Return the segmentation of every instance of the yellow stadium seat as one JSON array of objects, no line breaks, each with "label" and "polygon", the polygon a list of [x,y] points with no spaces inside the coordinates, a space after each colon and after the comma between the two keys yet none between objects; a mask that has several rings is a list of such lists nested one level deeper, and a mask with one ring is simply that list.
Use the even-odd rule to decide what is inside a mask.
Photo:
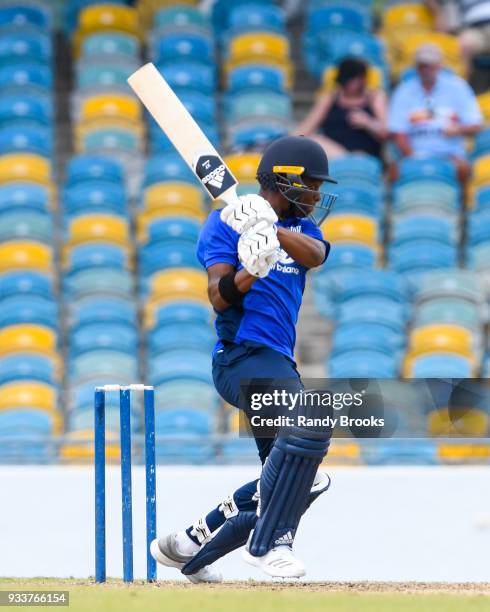
[{"label": "yellow stadium seat", "polygon": [[472,337],[471,332],[467,329],[457,325],[446,325],[432,324],[422,326],[412,331],[409,341],[409,352],[407,353],[405,366],[409,371],[409,364],[416,356],[434,353],[439,353],[443,352],[461,355],[471,360],[475,360],[472,345]]},{"label": "yellow stadium seat", "polygon": [[477,98],[483,117],[486,124],[490,123],[490,92],[486,92],[488,93],[480,94]]},{"label": "yellow stadium seat", "polygon": [[49,160],[39,155],[23,153],[22,154],[15,153],[0,155],[0,184],[3,183],[17,181],[30,181],[52,187],[51,176],[51,164]]},{"label": "yellow stadium seat", "polygon": [[256,177],[257,169],[260,161],[261,155],[257,153],[237,153],[225,157],[225,161],[231,171],[238,181],[243,182],[254,182]]},{"label": "yellow stadium seat", "polygon": [[475,187],[490,183],[490,155],[485,155],[480,157],[474,162],[472,170],[472,177],[471,184]]},{"label": "yellow stadium seat", "polygon": [[[88,462],[92,463],[94,458],[94,434],[93,430],[70,431],[66,436],[66,441],[60,450],[60,457],[63,463],[72,463]],[[105,454],[107,463],[119,463],[120,456],[119,437],[117,433],[106,430],[106,439]]]},{"label": "yellow stadium seat", "polygon": [[188,183],[174,182],[165,182],[163,183],[155,183],[146,188],[143,195],[143,205],[145,210],[149,210],[165,208],[171,208],[177,210],[178,207],[184,207],[198,211],[203,211],[203,194],[201,189],[194,185]]},{"label": "yellow stadium seat", "polygon": [[75,218],[71,223],[69,229],[69,245],[72,246],[91,241],[106,242],[110,242],[126,246],[129,244],[129,226],[127,221],[123,218],[112,215],[101,215],[91,214]]},{"label": "yellow stadium seat", "polygon": [[9,354],[19,352],[35,352],[53,356],[56,352],[57,346],[57,340],[55,332],[51,329],[40,325],[26,324],[18,324],[5,327],[0,329],[0,355]]},{"label": "yellow stadium seat", "polygon": [[133,121],[141,120],[142,116],[141,104],[133,97],[128,95],[118,95],[112,94],[110,95],[101,95],[89,97],[83,102],[81,110],[81,120],[87,119],[88,120],[100,117],[124,117]]},{"label": "yellow stadium seat", "polygon": [[427,427],[429,435],[434,436],[448,436],[467,437],[471,436],[478,437],[487,437],[489,430],[489,416],[480,410],[472,408],[465,409],[463,408],[451,409],[451,416],[447,408],[440,409],[431,411],[428,416]]},{"label": "yellow stadium seat", "polygon": [[430,10],[422,4],[414,3],[415,4],[408,3],[406,4],[398,4],[385,8],[383,12],[382,23],[382,27],[383,31],[391,32],[391,31],[402,28],[413,28],[432,29],[434,26],[434,19]]},{"label": "yellow stadium seat", "polygon": [[[367,87],[371,90],[383,89],[383,75],[380,69],[375,66],[369,66],[367,76]],[[334,65],[326,69],[323,74],[321,92],[332,92],[336,87],[336,78],[338,70]]]},{"label": "yellow stadium seat", "polygon": [[208,302],[207,289],[207,274],[196,269],[180,268],[179,269],[165,270],[156,274],[151,277],[150,292],[148,303],[151,304],[166,300],[187,299]]},{"label": "yellow stadium seat", "polygon": [[45,272],[51,271],[53,267],[53,252],[51,247],[37,242],[19,241],[10,241],[0,244],[0,272],[27,269]]},{"label": "yellow stadium seat", "polygon": [[137,37],[141,34],[139,27],[138,16],[136,9],[129,7],[107,3],[89,6],[81,10],[79,17],[79,26],[73,37],[73,48],[75,57],[79,56],[80,49],[83,39],[87,36],[98,32],[109,31],[114,31],[125,32]]},{"label": "yellow stadium seat", "polygon": [[415,52],[422,44],[429,43],[437,45],[441,50],[443,57],[443,64],[451,69],[458,74],[462,75],[465,68],[461,58],[461,53],[459,43],[457,37],[447,34],[439,32],[432,32],[428,33],[415,33],[405,37],[401,47],[401,55],[402,55],[398,69],[403,70],[415,64]]},{"label": "yellow stadium seat", "polygon": [[0,386],[0,410],[15,408],[23,408],[34,407],[50,411],[56,410],[57,406],[57,400],[55,388],[50,385],[43,383],[25,380],[6,384]]},{"label": "yellow stadium seat", "polygon": [[229,61],[233,63],[238,62],[245,61],[249,62],[265,60],[267,61],[272,60],[288,62],[289,56],[289,41],[284,35],[262,32],[253,32],[239,35],[231,39],[229,46]]},{"label": "yellow stadium seat", "polygon": [[377,238],[377,225],[375,221],[368,217],[360,215],[337,215],[327,218],[322,227],[322,231],[325,239],[332,243],[341,242],[357,242],[377,247],[378,243]]}]

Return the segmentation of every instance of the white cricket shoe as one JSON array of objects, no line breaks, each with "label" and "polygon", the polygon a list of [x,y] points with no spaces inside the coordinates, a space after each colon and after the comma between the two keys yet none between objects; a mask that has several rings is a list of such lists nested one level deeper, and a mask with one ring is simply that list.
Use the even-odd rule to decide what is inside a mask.
[{"label": "white cricket shoe", "polygon": [[251,555],[246,546],[242,552],[242,556],[245,561],[250,564],[260,568],[267,574],[273,577],[288,578],[299,578],[305,575],[306,569],[303,563],[293,555],[292,549],[286,545],[282,545],[271,549],[265,555],[258,557]]},{"label": "white cricket shoe", "polygon": [[[150,551],[153,558],[159,563],[168,567],[173,567],[181,570],[185,564],[192,559],[193,554],[184,555],[180,553],[177,547],[177,533],[172,533],[160,539],[156,539],[151,542]],[[210,566],[206,566],[194,574],[190,575],[185,575],[187,579],[196,584],[205,582],[210,583],[217,583],[222,582],[222,575],[212,570]]]}]

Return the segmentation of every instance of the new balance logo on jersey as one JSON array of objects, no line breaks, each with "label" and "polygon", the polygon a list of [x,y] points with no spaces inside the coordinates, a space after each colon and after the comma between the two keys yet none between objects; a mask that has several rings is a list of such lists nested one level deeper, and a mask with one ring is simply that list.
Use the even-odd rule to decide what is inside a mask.
[{"label": "new balance logo on jersey", "polygon": [[224,164],[222,164],[208,174],[202,178],[202,182],[204,185],[208,184],[219,189],[223,184],[226,169]]},{"label": "new balance logo on jersey", "polygon": [[293,541],[293,537],[291,531],[288,531],[288,532],[276,540],[275,540],[274,544],[279,546],[280,545],[292,545]]}]

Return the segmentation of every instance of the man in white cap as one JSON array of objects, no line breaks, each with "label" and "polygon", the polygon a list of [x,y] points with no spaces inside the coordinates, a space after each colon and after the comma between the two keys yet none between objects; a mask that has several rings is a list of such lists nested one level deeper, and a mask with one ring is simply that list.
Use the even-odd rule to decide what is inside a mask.
[{"label": "man in white cap", "polygon": [[455,164],[459,180],[464,184],[469,175],[469,165],[466,159],[465,138],[473,136],[481,129],[482,123],[481,113],[474,93],[466,81],[455,75],[442,69],[442,53],[437,45],[427,43],[422,45],[417,49],[415,57],[416,71],[415,76],[401,82],[393,93],[390,105],[388,127],[402,157],[434,157],[451,159]]}]

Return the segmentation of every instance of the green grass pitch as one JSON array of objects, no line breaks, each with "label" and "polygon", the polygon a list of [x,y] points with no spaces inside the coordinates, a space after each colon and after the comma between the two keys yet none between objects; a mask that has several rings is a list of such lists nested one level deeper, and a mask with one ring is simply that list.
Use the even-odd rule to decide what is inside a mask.
[{"label": "green grass pitch", "polygon": [[[490,611],[490,584],[359,583],[316,583],[246,582],[224,583],[220,585],[194,585],[182,582],[160,582],[153,584],[138,582],[127,585],[118,580],[109,580],[106,584],[96,585],[91,580],[28,579],[2,578],[0,582],[0,590],[67,590],[70,594],[70,606],[59,610],[98,612],[140,611],[145,612],[260,612],[264,611],[295,612],[302,610],[309,612],[325,611],[346,612],[459,612],[471,612]],[[28,609],[16,605],[14,609]]]}]

